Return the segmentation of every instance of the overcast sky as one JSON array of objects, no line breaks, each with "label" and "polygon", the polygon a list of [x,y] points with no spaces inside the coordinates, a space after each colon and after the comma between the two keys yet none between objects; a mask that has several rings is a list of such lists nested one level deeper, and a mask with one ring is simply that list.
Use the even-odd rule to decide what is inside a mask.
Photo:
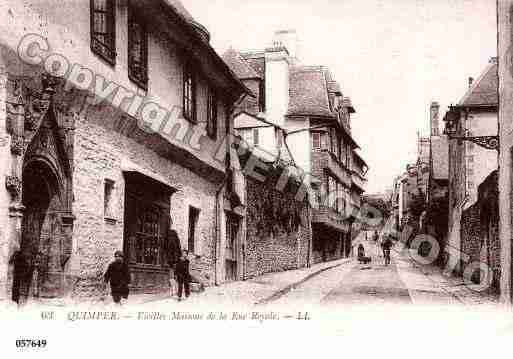
[{"label": "overcast sky", "polygon": [[394,177],[403,171],[407,163],[415,160],[417,132],[429,134],[429,105],[432,100],[440,101],[442,111],[450,104],[458,102],[466,90],[468,76],[478,77],[491,57],[496,55],[496,17],[495,0],[288,0],[209,0],[184,0],[184,4],[194,17],[208,28],[212,35],[212,45],[220,54],[231,46],[237,49],[260,49],[269,45],[274,30],[295,28],[301,38],[303,51],[301,59],[305,65],[324,65],[330,68],[341,85],[344,96],[350,96],[357,112],[352,118],[353,134],[362,148],[361,153],[370,166],[368,192],[382,191],[391,186]]}]

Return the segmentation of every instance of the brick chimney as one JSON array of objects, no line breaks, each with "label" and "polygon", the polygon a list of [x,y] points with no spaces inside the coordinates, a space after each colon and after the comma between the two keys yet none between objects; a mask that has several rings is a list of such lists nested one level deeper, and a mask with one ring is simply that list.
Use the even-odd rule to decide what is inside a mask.
[{"label": "brick chimney", "polygon": [[430,106],[430,120],[431,132],[431,136],[438,136],[440,135],[439,126],[439,107],[440,107],[438,102],[432,102]]}]

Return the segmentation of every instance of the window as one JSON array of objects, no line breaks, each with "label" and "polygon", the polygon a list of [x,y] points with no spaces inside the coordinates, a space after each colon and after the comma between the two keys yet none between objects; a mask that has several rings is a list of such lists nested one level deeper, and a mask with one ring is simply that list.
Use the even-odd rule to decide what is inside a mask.
[{"label": "window", "polygon": [[128,75],[130,79],[143,89],[147,89],[148,75],[147,59],[148,51],[148,37],[145,24],[136,14],[134,9],[129,7],[128,32]]},{"label": "window", "polygon": [[348,145],[346,148],[346,167],[349,169],[351,169],[352,159],[352,150],[350,146]]},{"label": "window", "polygon": [[264,81],[260,81],[259,88],[259,94],[258,98],[259,106],[259,111],[261,112],[265,112],[266,108],[265,101],[265,85]]},{"label": "window", "polygon": [[330,147],[331,147],[330,149],[333,154],[337,155],[338,150],[337,147],[337,143],[338,139],[337,137],[335,128],[331,128],[330,131],[330,142],[331,140]]},{"label": "window", "polygon": [[104,217],[106,218],[110,218],[110,219],[114,218],[113,207],[113,199],[114,181],[107,179],[106,178],[104,185]]},{"label": "window", "polygon": [[91,50],[110,64],[114,66],[116,57],[115,44],[115,7],[114,0],[90,0],[90,23],[91,45]]},{"label": "window", "polygon": [[313,132],[315,133],[312,133],[312,148],[315,150],[320,150],[321,148],[321,134],[317,132]]},{"label": "window", "polygon": [[277,140],[277,146],[280,150],[283,145],[283,135],[282,130],[281,130],[277,128],[276,129],[275,131]]},{"label": "window", "polygon": [[188,61],[184,67],[183,90],[183,115],[185,119],[192,122],[196,122],[196,102],[195,85],[195,81],[192,69],[192,64]]},{"label": "window", "polygon": [[165,188],[159,184],[132,174],[126,176],[124,232],[124,249],[130,264],[143,266],[147,268],[160,269],[167,267],[168,263],[165,248],[166,244],[165,242],[168,226],[169,228],[170,198],[170,192]]},{"label": "window", "polygon": [[191,206],[189,208],[189,222],[188,243],[188,249],[190,253],[195,253],[195,237],[197,224],[200,210]]},{"label": "window", "polygon": [[254,146],[258,146],[259,144],[259,130],[260,129],[257,128],[253,129],[253,142]]},{"label": "window", "polygon": [[217,98],[214,89],[210,87],[208,92],[207,115],[207,135],[213,139],[216,139],[217,135]]}]

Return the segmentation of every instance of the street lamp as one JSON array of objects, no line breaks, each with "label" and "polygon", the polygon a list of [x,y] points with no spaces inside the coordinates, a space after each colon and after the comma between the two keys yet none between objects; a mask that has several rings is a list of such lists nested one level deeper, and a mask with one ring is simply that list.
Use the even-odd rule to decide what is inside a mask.
[{"label": "street lamp", "polygon": [[472,142],[478,145],[487,149],[499,151],[499,136],[465,136],[457,135],[458,131],[457,125],[460,118],[460,114],[459,109],[451,105],[449,110],[446,114],[444,118],[445,124],[444,132],[448,137],[450,139],[455,139]]}]

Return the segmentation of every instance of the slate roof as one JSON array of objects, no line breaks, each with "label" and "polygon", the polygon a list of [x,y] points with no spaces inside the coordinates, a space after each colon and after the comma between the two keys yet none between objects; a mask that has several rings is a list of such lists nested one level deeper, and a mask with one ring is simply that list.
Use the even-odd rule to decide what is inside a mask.
[{"label": "slate roof", "polygon": [[231,48],[222,55],[223,60],[227,63],[231,70],[241,79],[260,78],[260,76],[246,60],[241,56],[239,52]]},{"label": "slate roof", "polygon": [[491,59],[489,63],[483,72],[477,80],[475,80],[465,95],[461,100],[459,104],[460,106],[469,107],[492,106],[498,106],[498,66],[495,59]]},{"label": "slate roof", "polygon": [[439,180],[448,179],[449,170],[448,145],[448,140],[446,136],[431,136],[431,145],[432,167],[432,179]]},{"label": "slate roof", "polygon": [[249,52],[241,53],[241,55],[247,62],[256,72],[262,79],[265,78],[265,55],[263,52],[257,51],[259,52]]},{"label": "slate roof", "polygon": [[288,116],[299,116],[304,115],[336,118],[336,115],[330,109],[328,94],[327,83],[324,70],[320,67],[293,67],[290,71],[289,103]]}]

